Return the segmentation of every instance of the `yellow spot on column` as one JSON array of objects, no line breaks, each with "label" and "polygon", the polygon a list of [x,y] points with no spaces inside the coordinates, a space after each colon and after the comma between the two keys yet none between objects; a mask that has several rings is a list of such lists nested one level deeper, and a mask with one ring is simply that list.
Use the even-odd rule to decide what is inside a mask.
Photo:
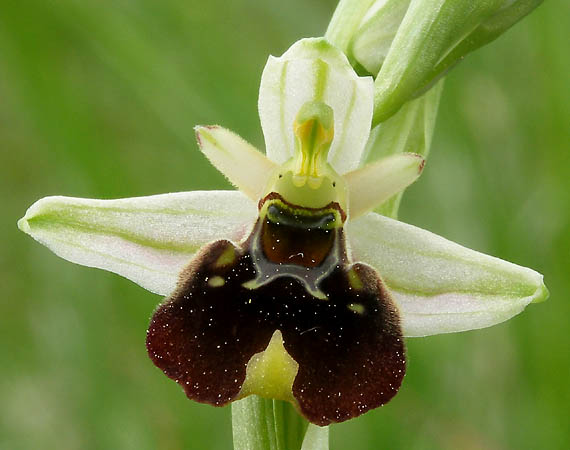
[{"label": "yellow spot on column", "polygon": [[220,287],[224,285],[225,284],[225,280],[222,277],[218,276],[213,276],[215,277],[211,277],[208,281],[208,285],[211,287]]},{"label": "yellow spot on column", "polygon": [[306,102],[299,111],[293,125],[293,130],[296,137],[295,164],[295,173],[292,181],[300,188],[308,181],[312,189],[318,189],[323,180],[323,175],[327,174],[327,157],[334,135],[334,115],[331,107],[321,102]]},{"label": "yellow spot on column", "polygon": [[249,395],[255,394],[267,398],[271,398],[288,401],[296,403],[292,393],[292,385],[298,370],[298,363],[294,361],[284,348],[282,334],[279,330],[276,330],[271,339],[266,349],[262,352],[253,355],[248,363],[246,371],[246,379],[237,398],[243,398]]}]

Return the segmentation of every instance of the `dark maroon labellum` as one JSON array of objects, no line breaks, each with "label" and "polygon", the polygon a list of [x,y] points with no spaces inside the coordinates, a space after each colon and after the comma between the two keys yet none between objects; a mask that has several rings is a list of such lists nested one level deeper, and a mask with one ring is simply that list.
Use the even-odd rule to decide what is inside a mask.
[{"label": "dark maroon labellum", "polygon": [[238,397],[246,376],[246,366],[254,354],[264,351],[276,329],[282,332],[284,349],[300,365],[291,389],[299,410],[310,422],[321,425],[347,420],[388,402],[398,391],[405,373],[404,347],[397,310],[387,290],[375,271],[367,265],[348,262],[342,225],[344,216],[337,206],[319,211],[292,207],[276,198],[267,206],[249,238],[238,248],[228,241],[218,241],[204,247],[182,274],[177,290],[155,312],[148,331],[147,346],[151,359],[165,374],[179,383],[190,399],[219,406],[227,404]]}]

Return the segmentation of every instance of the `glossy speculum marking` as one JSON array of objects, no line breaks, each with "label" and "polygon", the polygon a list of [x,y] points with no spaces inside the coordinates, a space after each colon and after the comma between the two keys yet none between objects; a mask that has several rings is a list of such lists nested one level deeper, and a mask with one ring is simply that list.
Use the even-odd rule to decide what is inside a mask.
[{"label": "glossy speculum marking", "polygon": [[239,398],[246,379],[248,363],[254,355],[264,352],[277,329],[281,332],[283,348],[299,366],[291,386],[286,386],[296,407],[311,422],[320,425],[344,421],[384,404],[397,393],[405,372],[404,348],[397,310],[381,280],[373,269],[361,263],[351,264],[348,259],[342,225],[346,217],[341,208],[333,203],[321,209],[303,208],[289,204],[274,192],[260,202],[260,216],[250,236],[239,247],[222,239],[204,247],[182,274],[176,292],[156,310],[148,330],[147,349],[154,363],[183,387],[188,397],[197,401],[221,406]]}]

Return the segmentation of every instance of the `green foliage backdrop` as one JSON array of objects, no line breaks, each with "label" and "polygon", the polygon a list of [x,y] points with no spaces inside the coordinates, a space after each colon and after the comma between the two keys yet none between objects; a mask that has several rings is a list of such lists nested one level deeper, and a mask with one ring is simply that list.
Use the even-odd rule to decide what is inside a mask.
[{"label": "green foliage backdrop", "polygon": [[[147,358],[144,343],[148,319],[160,298],[115,275],[68,264],[17,230],[16,221],[36,198],[54,194],[106,198],[125,197],[186,190],[230,188],[197,150],[192,129],[195,124],[223,124],[262,148],[263,142],[256,110],[258,82],[268,53],[279,55],[299,37],[322,34],[335,6],[334,0],[306,1],[142,0],[128,1],[26,0],[0,3],[0,147],[1,151],[0,278],[3,294],[0,321],[0,449],[228,449],[231,437],[229,408],[219,409],[188,402],[178,386],[162,375]],[[469,57],[448,75],[428,168],[404,198],[401,218],[468,246],[543,272],[552,297],[546,304],[532,305],[517,318],[491,329],[408,341],[409,369],[400,394],[386,406],[351,422],[332,427],[332,449],[553,449],[570,447],[568,423],[570,356],[568,351],[570,267],[570,118],[568,38],[570,8],[567,2],[550,1],[497,41]]]}]

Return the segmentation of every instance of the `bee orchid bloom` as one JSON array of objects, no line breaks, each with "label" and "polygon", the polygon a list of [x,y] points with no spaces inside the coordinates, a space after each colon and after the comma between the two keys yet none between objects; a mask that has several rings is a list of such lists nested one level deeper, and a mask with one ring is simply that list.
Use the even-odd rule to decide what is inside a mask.
[{"label": "bee orchid bloom", "polygon": [[372,210],[419,178],[424,162],[422,157],[409,153],[394,155],[360,167],[371,126],[374,93],[372,78],[357,76],[344,54],[320,38],[297,41],[281,58],[270,57],[261,80],[259,110],[266,143],[266,156],[236,135],[220,126],[195,128],[201,151],[240,191],[199,191],[114,200],[93,200],[50,196],[33,204],[18,224],[21,229],[62,257],[76,263],[113,271],[166,298],[153,315],[147,335],[147,348],[152,361],[183,388],[189,399],[220,406],[252,394],[290,401],[306,419],[318,425],[344,421],[386,403],[399,391],[406,368],[403,338],[468,330],[497,324],[521,312],[529,303],[544,300],[548,294],[539,273],[462,247],[429,232],[377,214]]}]

